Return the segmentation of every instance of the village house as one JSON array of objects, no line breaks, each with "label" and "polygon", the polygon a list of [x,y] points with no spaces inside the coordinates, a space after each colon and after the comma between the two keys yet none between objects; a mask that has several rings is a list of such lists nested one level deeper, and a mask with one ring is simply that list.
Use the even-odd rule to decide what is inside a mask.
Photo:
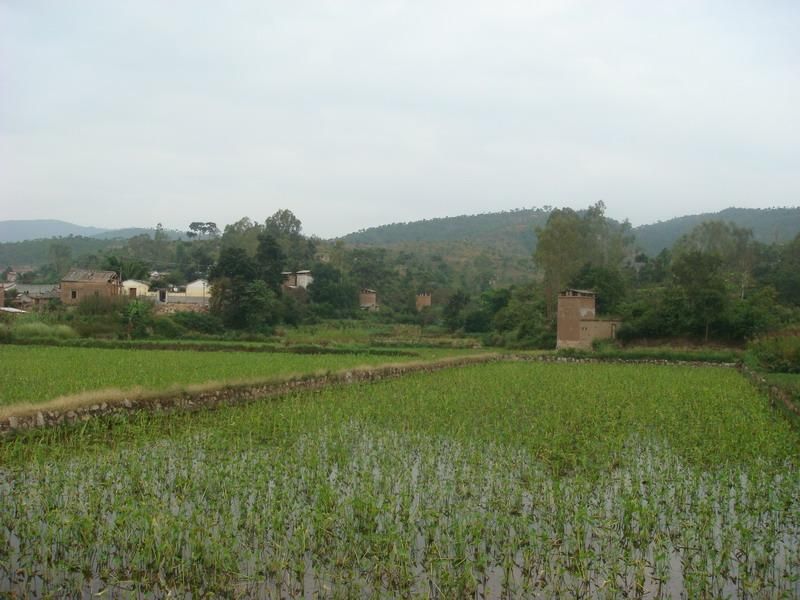
[{"label": "village house", "polygon": [[360,290],[359,299],[359,306],[361,310],[371,311],[375,311],[379,310],[377,295],[377,293],[374,289],[364,288]]},{"label": "village house", "polygon": [[97,271],[85,269],[72,269],[61,279],[61,301],[67,305],[75,305],[85,298],[93,296],[97,297],[114,298],[120,295],[121,286],[118,274],[112,271]]},{"label": "village house", "polygon": [[9,304],[17,308],[28,310],[42,308],[52,303],[60,298],[60,292],[58,284],[26,284],[16,283],[8,287],[15,290],[17,294]]},{"label": "village house", "polygon": [[143,298],[148,296],[150,289],[150,287],[148,283],[133,279],[129,279],[122,282],[123,294],[130,298]]},{"label": "village house", "polygon": [[313,277],[310,270],[300,270],[295,272],[289,271],[282,272],[281,274],[283,278],[282,287],[292,289],[296,288],[307,289],[313,282]]},{"label": "village house", "polygon": [[19,281],[24,274],[30,273],[34,271],[33,267],[25,266],[17,266],[15,267],[9,267],[5,279],[7,283],[13,283]]},{"label": "village house", "polygon": [[210,296],[211,290],[209,283],[206,279],[197,279],[187,284],[185,292],[187,297],[194,297],[207,298]]},{"label": "village house", "polygon": [[158,290],[149,296],[154,300],[158,300],[156,303],[156,311],[161,314],[173,314],[179,312],[207,312],[209,309],[209,297],[195,296],[189,296],[181,292],[171,292],[167,290]]},{"label": "village house", "polygon": [[416,310],[419,312],[423,310],[424,308],[432,306],[432,296],[430,292],[416,293]]},{"label": "village house", "polygon": [[149,292],[148,297],[156,302],[156,310],[160,313],[170,313],[190,311],[195,312],[204,312],[208,310],[212,287],[206,279],[198,279],[188,284],[183,288],[172,287],[159,289]]},{"label": "village house", "polygon": [[566,348],[573,348],[586,349],[591,348],[592,341],[596,339],[612,339],[616,337],[616,333],[621,321],[613,319],[597,318],[596,313],[596,294],[590,290],[567,289],[559,295],[557,313],[557,349]]}]

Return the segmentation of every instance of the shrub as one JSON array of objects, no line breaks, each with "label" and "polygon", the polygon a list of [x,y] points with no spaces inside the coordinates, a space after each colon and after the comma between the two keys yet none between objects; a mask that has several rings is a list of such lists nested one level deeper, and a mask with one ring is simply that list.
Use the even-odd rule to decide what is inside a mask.
[{"label": "shrub", "polygon": [[153,319],[152,326],[153,334],[157,337],[169,339],[174,339],[182,337],[186,332],[186,328],[175,322],[171,317],[157,317]]},{"label": "shrub", "polygon": [[186,312],[178,312],[171,317],[174,323],[186,330],[211,335],[224,333],[225,329],[221,320],[217,317],[206,313]]},{"label": "shrub", "polygon": [[41,322],[28,322],[19,324],[13,328],[13,336],[18,339],[31,338],[46,338],[67,339],[77,337],[77,333],[70,327],[66,325],[51,325]]},{"label": "shrub", "polygon": [[81,337],[87,337],[113,339],[123,336],[123,327],[119,317],[114,314],[109,316],[84,317],[73,319],[71,322],[72,327],[76,330]]},{"label": "shrub", "polygon": [[149,329],[152,323],[153,317],[153,304],[146,300],[132,300],[126,304],[122,313],[121,320],[128,338],[143,338],[149,336]]},{"label": "shrub", "polygon": [[76,312],[80,315],[89,315],[93,316],[119,314],[126,303],[127,299],[121,296],[114,297],[94,296],[88,296],[79,302],[76,308]]},{"label": "shrub", "polygon": [[758,339],[748,344],[748,353],[755,363],[757,367],[769,372],[792,373],[800,373],[800,335],[796,332],[781,334]]}]

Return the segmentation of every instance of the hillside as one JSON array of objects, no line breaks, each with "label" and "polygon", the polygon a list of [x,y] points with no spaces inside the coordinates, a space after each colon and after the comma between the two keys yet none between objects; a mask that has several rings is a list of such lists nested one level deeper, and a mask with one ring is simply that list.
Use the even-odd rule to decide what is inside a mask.
[{"label": "hillside", "polygon": [[739,227],[751,229],[756,240],[763,243],[782,243],[793,239],[800,231],[800,207],[788,208],[755,209],[739,208],[728,208],[719,212],[685,216],[651,224],[640,226],[634,229],[639,246],[649,255],[654,255],[671,246],[680,237],[689,232],[696,226],[705,221],[719,220],[733,223]]},{"label": "hillside", "polygon": [[[132,229],[112,230],[91,236],[73,235],[8,242],[0,241],[0,272],[7,266],[22,267],[39,267],[52,261],[51,247],[55,244],[68,248],[71,256],[75,259],[82,256],[94,254],[99,255],[124,247],[127,240],[138,235],[145,234],[152,238],[154,230],[150,229],[130,228]],[[166,231],[171,239],[182,239],[182,233],[173,231]]]},{"label": "hillside", "polygon": [[[153,237],[155,228],[136,228],[106,229],[88,226],[83,226],[59,220],[48,220],[10,220],[0,221],[0,243],[7,243],[37,240],[49,240],[53,238],[79,237],[110,240],[115,239],[128,239],[135,236],[145,234]],[[184,232],[173,230],[164,230],[170,239],[183,239],[185,236]]]},{"label": "hillside", "polygon": [[413,242],[443,242],[456,241],[493,242],[493,247],[498,242],[504,241],[521,245],[526,251],[532,251],[535,246],[535,238],[534,227],[545,225],[549,214],[549,210],[533,208],[501,212],[430,219],[406,223],[395,223],[367,229],[349,234],[341,238],[346,242],[356,245],[385,246]]},{"label": "hillside", "polygon": [[42,266],[52,261],[51,246],[55,243],[68,248],[71,256],[75,258],[90,254],[102,254],[110,250],[122,247],[125,243],[120,240],[110,240],[79,236],[67,237],[0,243],[0,272],[9,266],[34,268]]},{"label": "hillside", "polygon": [[82,226],[58,220],[10,220],[0,221],[0,242],[18,242],[28,240],[57,237],[78,236],[91,237],[98,234],[103,234],[106,230],[99,228]]},{"label": "hillside", "polygon": [[[449,243],[458,242],[462,245],[489,248],[512,257],[529,256],[535,247],[536,239],[534,229],[546,222],[549,212],[543,209],[521,209],[513,211],[443,218],[386,225],[363,230],[344,236],[341,240],[352,245],[398,247],[409,250],[417,246],[436,246],[439,252],[446,252]],[[714,220],[730,221],[740,227],[752,229],[756,240],[767,243],[788,241],[800,233],[800,207],[767,209],[728,208],[720,212],[686,216],[634,228],[637,245],[648,254],[653,255],[670,246],[681,236],[703,221]]]}]

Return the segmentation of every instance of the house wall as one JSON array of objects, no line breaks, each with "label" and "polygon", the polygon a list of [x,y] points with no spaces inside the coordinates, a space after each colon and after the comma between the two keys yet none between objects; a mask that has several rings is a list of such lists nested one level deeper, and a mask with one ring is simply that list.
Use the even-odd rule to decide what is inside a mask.
[{"label": "house wall", "polygon": [[199,281],[192,282],[186,286],[186,295],[193,297],[206,297],[210,296],[210,287],[207,281],[201,280]]},{"label": "house wall", "polygon": [[419,311],[426,307],[430,307],[432,304],[432,297],[430,293],[421,293],[416,295],[416,310]]},{"label": "house wall", "polygon": [[584,296],[560,295],[558,299],[557,318],[557,348],[581,347],[581,319],[591,319],[595,317],[595,298],[591,296]]},{"label": "house wall", "polygon": [[364,309],[373,310],[377,308],[377,292],[368,292],[362,291],[359,295],[359,306]]},{"label": "house wall", "polygon": [[607,319],[587,319],[580,322],[580,348],[591,348],[592,341],[596,339],[612,339],[616,338],[616,332],[622,321]]},{"label": "house wall", "polygon": [[313,282],[313,278],[311,273],[296,273],[296,285],[302,288],[306,288]]},{"label": "house wall", "polygon": [[[64,304],[71,305],[75,305],[85,298],[93,296],[107,297],[109,298],[118,296],[120,292],[120,286],[115,282],[111,283],[98,281],[99,282],[61,282],[61,300]],[[73,290],[76,296],[73,298]]]},{"label": "house wall", "polygon": [[[149,291],[149,285],[139,281],[133,280],[126,280],[123,284],[123,295],[130,297],[134,297],[139,298],[147,296]],[[131,293],[130,289],[135,289],[135,294]]]}]

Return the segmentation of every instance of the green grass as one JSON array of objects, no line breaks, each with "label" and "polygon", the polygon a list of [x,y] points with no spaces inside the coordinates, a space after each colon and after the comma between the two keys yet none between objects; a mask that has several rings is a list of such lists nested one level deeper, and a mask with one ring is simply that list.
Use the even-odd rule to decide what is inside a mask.
[{"label": "green grass", "polygon": [[373,365],[431,359],[470,353],[465,351],[430,349],[415,350],[414,356],[378,356],[357,354],[311,355],[235,352],[148,351],[136,350],[0,345],[0,406],[24,402],[45,401],[59,396],[107,388],[126,389],[139,386],[148,389],[163,389],[175,384],[194,384],[214,381],[223,382],[297,374],[307,374],[323,370],[335,370],[364,365]]},{"label": "green grass", "polygon": [[558,354],[566,356],[572,356],[580,358],[593,358],[635,360],[658,360],[696,362],[729,363],[741,362],[743,355],[741,351],[733,349],[686,349],[670,347],[619,347],[611,343],[600,343],[596,349],[592,350],[569,349],[559,350]]},{"label": "green grass", "polygon": [[800,394],[800,374],[796,373],[766,373],[764,376],[769,383],[780,386],[793,391],[796,394]]},{"label": "green grass", "polygon": [[512,597],[724,596],[795,597],[800,593],[800,437],[734,369],[606,364],[495,363],[376,383],[334,388],[241,407],[171,415],[139,414],[22,434],[0,445],[0,592],[13,586],[21,597],[35,590],[65,594],[117,585],[143,591],[155,589],[227,595],[298,595],[316,590],[321,596],[499,596],[503,589]]}]

